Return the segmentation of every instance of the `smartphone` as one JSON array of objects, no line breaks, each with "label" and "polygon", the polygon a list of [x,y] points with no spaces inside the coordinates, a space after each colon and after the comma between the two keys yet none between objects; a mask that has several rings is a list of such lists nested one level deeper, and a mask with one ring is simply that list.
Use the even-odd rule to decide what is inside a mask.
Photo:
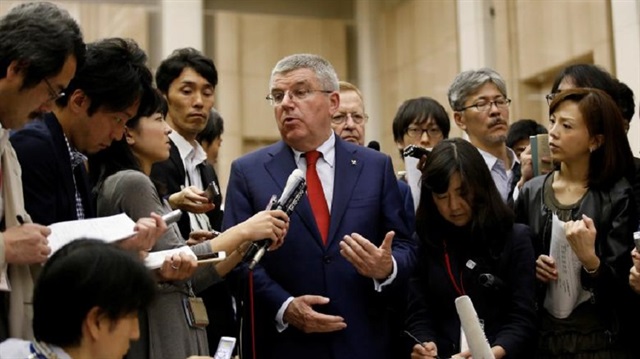
[{"label": "smartphone", "polygon": [[548,134],[538,134],[530,137],[531,152],[532,158],[533,175],[536,176],[547,173],[553,170],[553,165],[549,162],[543,162],[542,159],[544,157],[550,158],[551,154],[549,145]]},{"label": "smartphone", "polygon": [[218,252],[214,252],[207,254],[197,255],[197,259],[200,260],[216,258],[220,258],[224,259],[226,256],[226,252],[224,251],[220,251]]},{"label": "smartphone", "polygon": [[428,155],[432,152],[429,149],[422,147],[414,145],[408,145],[403,151],[403,157],[413,157],[419,159],[426,155]]},{"label": "smartphone", "polygon": [[211,263],[215,263],[223,261],[226,257],[226,252],[224,251],[220,251],[218,252],[214,252],[209,254],[199,255],[197,257],[197,261],[198,265],[206,264]]},{"label": "smartphone", "polygon": [[216,351],[213,357],[215,359],[229,359],[232,357],[236,342],[236,338],[223,336],[221,337]]},{"label": "smartphone", "polygon": [[633,238],[634,236],[635,247],[637,252],[640,253],[640,231],[636,231],[638,232],[634,232]]},{"label": "smartphone", "polygon": [[205,195],[209,200],[211,202],[215,202],[217,199],[221,197],[220,189],[219,188],[215,182],[216,181],[211,181],[205,190]]}]

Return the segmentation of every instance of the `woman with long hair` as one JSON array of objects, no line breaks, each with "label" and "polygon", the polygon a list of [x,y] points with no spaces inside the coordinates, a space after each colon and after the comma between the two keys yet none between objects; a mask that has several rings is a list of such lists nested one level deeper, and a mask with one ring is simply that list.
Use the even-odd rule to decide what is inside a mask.
[{"label": "woman with long hair", "polygon": [[461,295],[469,296],[484,326],[484,330],[496,358],[526,358],[535,336],[534,281],[534,258],[531,233],[527,226],[514,223],[513,213],[500,196],[482,156],[474,146],[465,140],[457,138],[440,141],[427,158],[422,174],[422,186],[420,203],[416,217],[417,233],[421,242],[421,259],[410,285],[407,331],[421,342],[413,346],[411,358],[448,358],[456,354],[467,358],[471,354],[464,349],[465,341],[461,336],[461,327],[454,300]]},{"label": "woman with long hair", "polygon": [[[191,355],[209,355],[205,327],[200,323],[190,320],[192,312],[197,312],[198,301],[195,295],[217,281],[239,263],[243,255],[243,249],[248,242],[267,238],[274,241],[270,249],[274,249],[281,245],[288,228],[288,217],[282,210],[260,212],[241,224],[228,229],[216,238],[199,242],[190,248],[198,256],[220,251],[229,253],[228,258],[215,266],[208,264],[196,268],[195,260],[184,260],[164,266],[158,272],[158,297],[141,317],[141,340],[133,344],[128,358],[185,358]],[[98,215],[105,216],[124,212],[135,220],[148,212],[165,213],[171,211],[167,202],[162,200],[164,193],[151,180],[149,176],[153,164],[168,159],[170,150],[169,135],[171,129],[164,120],[165,100],[154,90],[143,103],[151,105],[139,110],[139,115],[127,122],[124,137],[92,159],[91,170],[98,171],[99,179],[96,186]],[[176,224],[172,224],[150,251],[159,251],[187,245]],[[172,270],[183,275],[173,275]]]},{"label": "woman with long hair", "polygon": [[[540,318],[540,340],[538,346],[537,358],[628,358],[630,346],[625,343],[629,333],[625,321],[636,309],[630,310],[631,292],[627,282],[631,260],[629,254],[633,247],[633,232],[638,225],[632,190],[626,178],[634,171],[633,157],[623,126],[621,114],[611,97],[601,90],[583,88],[560,91],[550,103],[549,146],[556,169],[547,175],[534,178],[524,185],[516,204],[517,221],[530,225],[535,237],[534,246],[536,253],[536,275],[539,285],[538,307]],[[564,255],[551,255],[551,247],[555,253],[561,253],[565,247]]]}]

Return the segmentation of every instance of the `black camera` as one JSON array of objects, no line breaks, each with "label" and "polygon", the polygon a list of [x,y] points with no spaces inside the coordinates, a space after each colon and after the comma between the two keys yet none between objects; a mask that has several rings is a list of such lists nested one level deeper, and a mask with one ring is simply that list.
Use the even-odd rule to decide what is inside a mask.
[{"label": "black camera", "polygon": [[431,151],[423,147],[418,146],[414,145],[408,145],[403,151],[403,157],[413,157],[419,159],[426,155],[428,156],[431,152]]}]

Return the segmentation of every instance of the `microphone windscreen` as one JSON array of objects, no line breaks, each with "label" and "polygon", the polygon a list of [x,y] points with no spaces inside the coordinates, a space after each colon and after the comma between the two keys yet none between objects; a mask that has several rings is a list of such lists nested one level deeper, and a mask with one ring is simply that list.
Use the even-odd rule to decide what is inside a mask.
[{"label": "microphone windscreen", "polygon": [[369,148],[373,149],[377,151],[380,151],[380,144],[379,142],[374,140],[375,141],[370,141],[367,146]]},{"label": "microphone windscreen", "polygon": [[468,343],[473,358],[495,359],[481,325],[474,307],[469,297],[465,295],[455,299],[455,305],[460,319],[461,325]]}]

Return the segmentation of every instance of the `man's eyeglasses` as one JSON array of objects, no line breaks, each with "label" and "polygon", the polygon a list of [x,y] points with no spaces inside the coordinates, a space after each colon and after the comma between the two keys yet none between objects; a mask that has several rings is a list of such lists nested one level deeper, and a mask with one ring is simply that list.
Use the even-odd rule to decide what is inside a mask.
[{"label": "man's eyeglasses", "polygon": [[342,124],[346,122],[348,117],[350,117],[354,123],[359,124],[365,123],[368,119],[368,115],[366,114],[356,112],[348,113],[342,113],[338,112],[333,115],[332,119],[332,123],[336,125],[338,125]]},{"label": "man's eyeglasses", "polygon": [[266,98],[272,106],[277,106],[281,104],[288,92],[289,100],[302,101],[309,97],[313,93],[318,92],[328,94],[334,92],[327,90],[318,90],[302,88],[284,91],[280,90],[275,90],[266,96]]},{"label": "man's eyeglasses", "polygon": [[546,95],[545,96],[547,102],[549,106],[553,100],[557,95],[560,92],[556,92],[554,93],[550,93]]},{"label": "man's eyeglasses", "polygon": [[424,133],[427,133],[427,136],[431,139],[436,139],[441,137],[442,136],[442,132],[439,128],[435,127],[430,128],[426,129],[421,128],[409,127],[406,132],[406,134],[410,137],[414,139],[418,139],[421,138]]},{"label": "man's eyeglasses", "polygon": [[500,98],[493,101],[489,101],[483,100],[471,105],[462,108],[457,111],[462,111],[466,110],[470,108],[476,108],[477,111],[481,112],[485,112],[490,110],[494,104],[498,109],[503,110],[508,108],[511,102],[511,99],[505,98]]},{"label": "man's eyeglasses", "polygon": [[66,95],[64,91],[56,91],[50,83],[45,77],[43,80],[44,81],[48,88],[49,95],[49,99],[50,101],[54,101]]}]

